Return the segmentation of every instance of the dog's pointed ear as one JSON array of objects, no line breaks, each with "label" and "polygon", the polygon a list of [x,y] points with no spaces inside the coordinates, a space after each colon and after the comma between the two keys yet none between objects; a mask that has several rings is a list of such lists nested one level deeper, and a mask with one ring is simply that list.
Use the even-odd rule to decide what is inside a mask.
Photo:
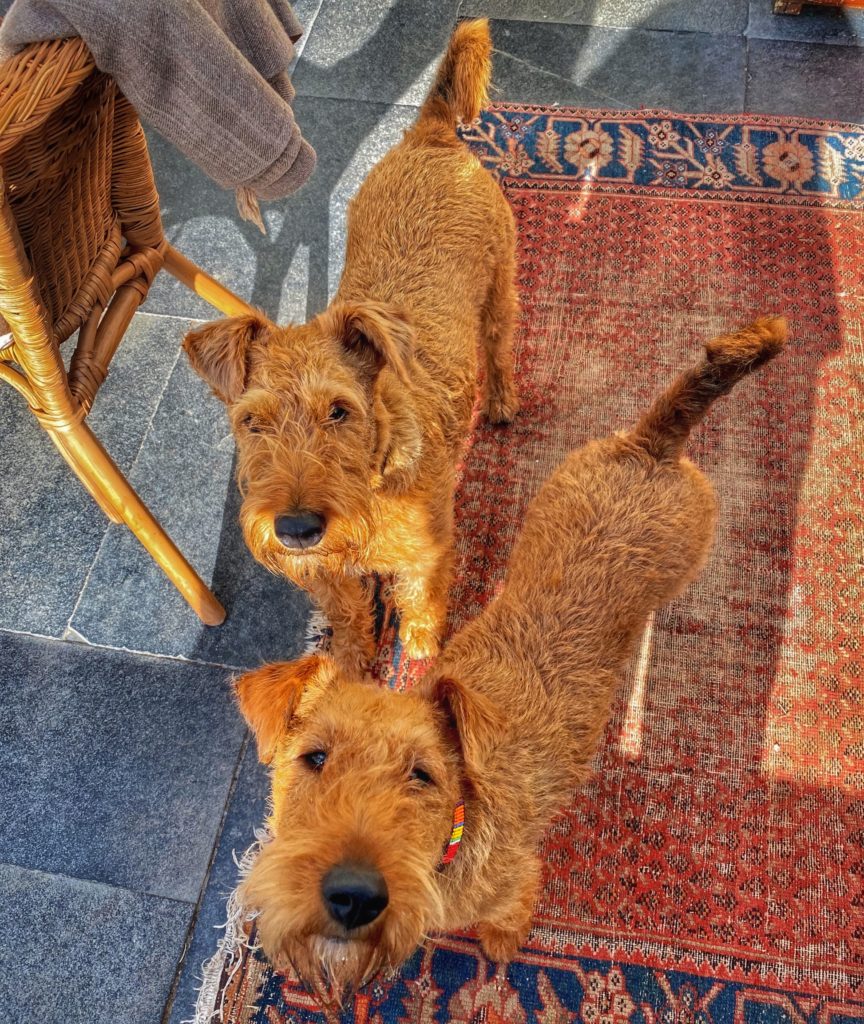
[{"label": "dog's pointed ear", "polygon": [[505,727],[503,712],[486,697],[457,680],[445,675],[425,685],[425,696],[442,711],[448,724],[457,734],[468,777],[474,782],[482,778],[483,768],[489,757],[501,740]]},{"label": "dog's pointed ear", "polygon": [[246,388],[254,350],[263,344],[271,324],[262,314],[244,314],[208,323],[187,334],[184,339],[183,346],[193,368],[209,385],[216,396],[228,405],[237,400]]},{"label": "dog's pointed ear", "polygon": [[241,713],[255,735],[260,761],[265,764],[271,763],[281,739],[286,735],[304,692],[318,679],[323,667],[321,656],[312,654],[296,661],[268,664],[238,677],[233,684]]},{"label": "dog's pointed ear", "polygon": [[395,306],[374,302],[354,303],[335,303],[324,315],[330,319],[330,327],[346,350],[357,356],[373,378],[386,366],[407,386],[411,384],[409,366],[413,356],[415,344],[415,330],[406,312]]}]

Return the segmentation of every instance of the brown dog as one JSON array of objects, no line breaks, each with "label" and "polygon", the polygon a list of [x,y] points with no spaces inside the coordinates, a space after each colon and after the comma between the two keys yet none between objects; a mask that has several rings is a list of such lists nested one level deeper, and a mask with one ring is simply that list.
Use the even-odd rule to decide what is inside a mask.
[{"label": "brown dog", "polygon": [[512,333],[517,305],[514,286],[515,232],[511,211],[496,182],[455,135],[457,117],[474,118],[486,100],[491,44],[486,20],[459,24],[416,124],[370,174],[349,208],[346,266],[338,291],[328,310],[306,325],[279,328],[262,317],[240,316],[206,325],[188,335],[184,345],[194,368],[228,406],[238,449],[238,482],[244,496],[241,519],[246,542],[259,562],[308,590],[323,609],[333,631],[332,653],[346,670],[358,671],[373,654],[371,602],[360,580],[364,573],[392,574],[403,642],[410,657],[435,654],[445,623],[453,548],[452,513],[455,468],[467,436],[476,389],[478,336],[485,354],[485,413],[493,423],[507,423],[519,408],[512,380]]},{"label": "brown dog", "polygon": [[[339,995],[380,968],[399,964],[429,932],[477,925],[484,950],[493,961],[508,961],[527,937],[540,873],[536,847],[545,827],[587,775],[619,680],[650,613],[682,592],[705,564],[716,527],[716,498],[708,479],[681,454],[689,433],[716,399],[784,347],[786,321],[767,318],[707,344],[705,361],[682,374],[629,432],[591,443],[568,457],[541,489],[528,511],[500,596],[454,637],[416,691],[404,694],[341,678],[330,660],[313,655],[295,663],[267,666],[237,680],[240,708],[257,736],[261,759],[273,763],[273,835],[243,885],[242,899],[258,912],[258,933],[263,949],[276,966],[289,962],[322,996]],[[464,839],[456,854],[460,808],[464,800]]]}]

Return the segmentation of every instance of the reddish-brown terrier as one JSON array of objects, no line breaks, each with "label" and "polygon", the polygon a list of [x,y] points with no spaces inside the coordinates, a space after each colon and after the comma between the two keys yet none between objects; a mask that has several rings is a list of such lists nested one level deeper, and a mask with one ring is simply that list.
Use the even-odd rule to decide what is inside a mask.
[{"label": "reddish-brown terrier", "polygon": [[512,335],[517,304],[514,285],[515,232],[511,211],[496,182],[455,135],[456,118],[473,119],[486,101],[491,47],[486,20],[458,25],[417,122],[370,174],[349,208],[345,271],[329,309],[304,326],[277,327],[262,316],[240,316],[206,325],[186,336],[185,347],[194,368],[228,406],[238,450],[238,482],[244,497],[241,515],[244,537],[256,560],[309,591],[330,621],[333,657],[348,671],[359,671],[374,653],[372,605],[361,579],[367,573],[392,574],[405,651],[414,658],[435,654],[445,623],[453,547],[452,513],[455,469],[467,435],[476,392],[478,337],[485,356],[485,414],[494,423],[507,423],[519,409],[512,378]]},{"label": "reddish-brown terrier", "polygon": [[[534,498],[513,551],[501,595],[451,640],[417,689],[404,694],[342,677],[332,660],[317,655],[247,673],[235,683],[241,711],[256,734],[261,759],[272,764],[272,835],[241,889],[243,904],[258,911],[258,935],[264,951],[277,968],[289,964],[325,998],[339,997],[378,970],[400,964],[429,933],[477,925],[484,950],[493,961],[508,961],[527,938],[540,872],[536,846],[550,820],[586,777],[608,717],[615,689],[651,612],[676,596],[697,576],[712,546],[718,507],[709,479],[681,454],[690,432],[717,398],[784,347],[786,321],[767,317],[707,345],[705,360],[682,374],[630,431],[590,443],[567,458]],[[459,809],[464,802],[464,837],[457,851]]]}]

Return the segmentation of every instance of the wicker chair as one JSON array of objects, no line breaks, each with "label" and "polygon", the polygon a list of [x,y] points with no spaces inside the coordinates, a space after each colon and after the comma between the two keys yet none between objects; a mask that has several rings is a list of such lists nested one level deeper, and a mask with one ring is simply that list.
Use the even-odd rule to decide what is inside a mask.
[{"label": "wicker chair", "polygon": [[[180,254],[165,239],[145,137],[136,114],[110,77],[98,71],[80,38],[34,44],[0,67],[0,377],[18,390],[71,468],[112,522],[126,523],[206,625],[219,625],[226,612],[160,526],[90,430],[86,418],[118,345],[159,270],[163,268],[226,315],[250,311],[250,307]],[[78,337],[67,374],[59,347],[77,331]]]}]

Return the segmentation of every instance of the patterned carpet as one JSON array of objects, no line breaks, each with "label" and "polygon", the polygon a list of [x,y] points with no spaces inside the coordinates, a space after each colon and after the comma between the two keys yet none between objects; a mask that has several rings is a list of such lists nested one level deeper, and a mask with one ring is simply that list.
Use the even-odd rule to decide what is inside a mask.
[{"label": "patterned carpet", "polygon": [[[466,139],[501,179],[519,224],[522,313],[516,349],[524,412],[507,431],[479,423],[466,456],[458,499],[459,572],[453,595],[453,627],[493,596],[527,503],[565,451],[631,422],[674,372],[694,358],[703,339],[763,312],[788,314],[791,350],[713,411],[688,450],[718,486],[722,507],[718,545],[706,572],[680,600],[657,615],[622,689],[592,779],[544,838],[545,883],[529,944],[506,970],[485,963],[473,934],[449,935],[418,952],[394,982],[372,984],[341,1017],[357,1024],[524,1024],[849,1024],[864,1020],[864,676],[862,669],[864,524],[864,129],[754,117],[699,120],[653,112],[587,112],[503,106],[466,128]],[[198,1016],[246,1024],[325,1020],[310,999],[229,935],[212,966]],[[407,686],[423,667],[404,664],[384,594],[380,677]]]}]

